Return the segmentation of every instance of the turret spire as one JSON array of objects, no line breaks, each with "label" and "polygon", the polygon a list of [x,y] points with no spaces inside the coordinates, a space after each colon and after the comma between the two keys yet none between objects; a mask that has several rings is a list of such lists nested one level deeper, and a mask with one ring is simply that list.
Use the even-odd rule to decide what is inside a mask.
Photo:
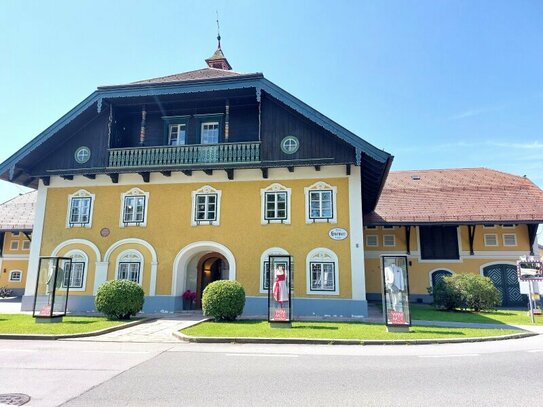
[{"label": "turret spire", "polygon": [[217,48],[213,55],[209,58],[205,60],[205,61],[210,68],[213,68],[225,70],[232,70],[231,66],[224,55],[221,48],[221,44],[220,27],[218,15],[218,10],[217,13],[217,42],[218,40]]}]

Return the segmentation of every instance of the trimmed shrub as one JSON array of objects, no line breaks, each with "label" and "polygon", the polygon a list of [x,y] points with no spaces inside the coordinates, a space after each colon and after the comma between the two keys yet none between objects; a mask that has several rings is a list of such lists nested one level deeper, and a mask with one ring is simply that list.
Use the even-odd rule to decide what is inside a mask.
[{"label": "trimmed shrub", "polygon": [[432,292],[434,301],[434,305],[436,308],[451,311],[462,306],[462,297],[459,291],[455,288],[453,284],[447,280],[451,277],[446,276],[433,288]]},{"label": "trimmed shrub", "polygon": [[490,279],[478,274],[462,273],[445,277],[434,289],[434,303],[437,308],[452,310],[458,308],[470,309],[476,312],[494,309],[501,303],[501,295]]},{"label": "trimmed shrub", "polygon": [[224,280],[220,280],[211,283],[204,289],[202,299],[202,308],[204,316],[211,316],[217,321],[233,321],[242,313],[245,303],[245,292],[241,284],[236,281]]},{"label": "trimmed shrub", "polygon": [[95,299],[95,303],[97,310],[105,315],[109,319],[113,319],[126,320],[135,315],[142,310],[144,302],[144,291],[137,283],[126,280],[113,280],[106,282],[99,286]]}]

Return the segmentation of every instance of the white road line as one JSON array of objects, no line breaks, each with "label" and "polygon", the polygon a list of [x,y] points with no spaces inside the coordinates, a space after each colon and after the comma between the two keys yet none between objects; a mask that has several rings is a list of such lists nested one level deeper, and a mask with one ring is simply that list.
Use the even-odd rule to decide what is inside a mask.
[{"label": "white road line", "polygon": [[254,354],[234,353],[228,353],[224,355],[226,356],[233,357],[280,357],[295,358],[299,357],[299,355],[289,354]]},{"label": "white road line", "polygon": [[463,357],[473,357],[480,356],[480,354],[454,354],[452,355],[420,355],[417,357],[422,358],[444,358]]},{"label": "white road line", "polygon": [[33,350],[19,349],[0,349],[0,352],[37,352],[37,350]]},{"label": "white road line", "polygon": [[146,351],[110,351],[92,350],[88,350],[86,351],[81,351],[84,353],[95,353],[114,354],[147,354],[151,352]]}]

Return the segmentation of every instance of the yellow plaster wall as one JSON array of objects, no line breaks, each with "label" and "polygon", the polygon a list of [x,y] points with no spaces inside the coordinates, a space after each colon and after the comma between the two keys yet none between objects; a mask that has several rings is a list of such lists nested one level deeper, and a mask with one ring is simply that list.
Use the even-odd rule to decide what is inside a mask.
[{"label": "yellow plaster wall", "polygon": [[[1,263],[0,282],[0,286],[6,286],[9,288],[24,288],[26,283],[27,270],[28,266],[28,260],[24,259],[3,259]],[[20,282],[15,282],[9,281],[9,276],[10,272],[15,270],[22,271],[22,277]]]},{"label": "yellow plaster wall", "polygon": [[[97,245],[103,257],[108,248],[117,241],[128,238],[138,238],[148,241],[157,251],[158,263],[156,294],[168,296],[171,292],[173,262],[176,255],[188,244],[199,241],[214,241],[227,247],[234,254],[237,268],[237,279],[245,288],[248,295],[259,295],[260,259],[262,253],[270,247],[280,247],[292,254],[295,265],[295,296],[306,296],[306,256],[312,250],[319,247],[327,248],[335,252],[339,259],[339,298],[351,298],[350,240],[334,241],[327,234],[332,227],[340,227],[349,231],[349,206],[348,177],[336,178],[323,178],[322,180],[337,188],[337,223],[305,223],[305,197],[304,188],[317,183],[317,179],[276,181],[270,180],[197,183],[191,184],[142,184],[125,186],[117,185],[84,188],[95,195],[92,228],[65,228],[68,205],[68,196],[82,188],[52,188],[48,190],[41,255],[50,255],[56,246],[64,241],[76,238],[89,240]],[[277,182],[292,189],[291,202],[291,224],[261,224],[261,189]],[[206,184],[222,191],[220,215],[220,226],[205,225],[191,226],[192,210],[192,192]],[[118,227],[121,208],[121,195],[135,186],[149,193],[147,227]],[[145,253],[144,290],[148,291],[150,272],[149,255]],[[108,278],[113,278],[114,266],[114,252],[108,270]],[[110,236],[100,237],[100,230],[106,227],[110,229]],[[89,268],[88,288],[95,277]],[[119,252],[130,246],[126,245],[115,250]],[[141,246],[137,248],[144,254],[144,250]],[[309,295],[316,299],[320,295]]]}]

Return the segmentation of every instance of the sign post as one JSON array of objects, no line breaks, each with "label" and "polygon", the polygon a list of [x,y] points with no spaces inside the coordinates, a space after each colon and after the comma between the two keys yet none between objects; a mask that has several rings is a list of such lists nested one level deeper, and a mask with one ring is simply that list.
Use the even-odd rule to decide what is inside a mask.
[{"label": "sign post", "polygon": [[269,256],[268,291],[268,320],[270,327],[283,328],[290,328],[292,316],[291,289],[292,286],[291,281],[292,274],[291,265],[291,256],[279,256],[273,255]]},{"label": "sign post", "polygon": [[536,301],[540,299],[539,292],[536,292],[535,285],[539,286],[539,284],[534,284],[534,283],[543,281],[543,261],[531,256],[529,257],[522,257],[517,263],[517,270],[519,282],[528,282],[529,313],[531,318],[531,322],[535,325],[535,313],[540,314],[540,310],[537,309]]},{"label": "sign post", "polygon": [[411,325],[411,319],[409,305],[408,275],[407,256],[382,256],[383,290],[383,307],[387,332],[408,332]]}]

